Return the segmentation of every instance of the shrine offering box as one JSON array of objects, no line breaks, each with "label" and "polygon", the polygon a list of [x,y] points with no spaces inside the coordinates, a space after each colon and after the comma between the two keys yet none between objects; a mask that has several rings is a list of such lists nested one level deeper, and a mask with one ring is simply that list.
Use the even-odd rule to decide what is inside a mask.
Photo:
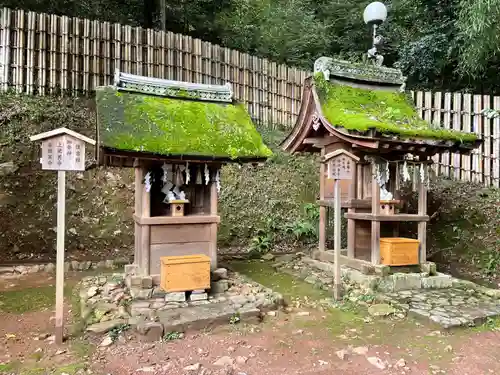
[{"label": "shrine offering box", "polygon": [[168,256],[160,258],[161,264],[161,278],[160,280],[161,288],[167,292],[177,292],[197,290],[210,288],[210,258],[205,255],[189,255],[187,256]]},{"label": "shrine offering box", "polygon": [[380,259],[382,264],[392,266],[400,266],[417,265],[419,262],[418,256],[419,248],[419,241],[414,239],[406,238],[380,238]]}]

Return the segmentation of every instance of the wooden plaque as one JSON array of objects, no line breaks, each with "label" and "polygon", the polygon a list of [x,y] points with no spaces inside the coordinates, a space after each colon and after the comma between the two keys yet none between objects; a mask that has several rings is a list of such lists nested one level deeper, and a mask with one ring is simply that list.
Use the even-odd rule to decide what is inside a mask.
[{"label": "wooden plaque", "polygon": [[59,135],[42,141],[42,155],[41,162],[43,170],[80,171],[85,171],[85,142],[69,135]]},{"label": "wooden plaque", "polygon": [[336,180],[349,180],[353,179],[353,175],[355,170],[355,164],[352,158],[345,154],[339,154],[328,161],[328,178]]}]

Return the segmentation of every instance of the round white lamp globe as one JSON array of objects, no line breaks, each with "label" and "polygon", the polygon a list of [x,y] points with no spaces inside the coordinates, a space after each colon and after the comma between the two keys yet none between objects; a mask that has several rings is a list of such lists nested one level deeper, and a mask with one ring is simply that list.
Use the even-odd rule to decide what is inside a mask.
[{"label": "round white lamp globe", "polygon": [[363,14],[364,22],[367,24],[381,24],[386,20],[387,16],[387,9],[385,5],[381,2],[373,2],[368,5],[365,9]]}]

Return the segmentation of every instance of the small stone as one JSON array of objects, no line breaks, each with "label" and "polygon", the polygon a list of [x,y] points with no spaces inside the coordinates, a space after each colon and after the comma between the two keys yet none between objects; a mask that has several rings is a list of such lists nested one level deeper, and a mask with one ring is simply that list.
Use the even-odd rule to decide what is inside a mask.
[{"label": "small stone", "polygon": [[453,350],[452,346],[450,345],[448,345],[444,348],[445,352],[452,352]]},{"label": "small stone", "polygon": [[126,321],[122,319],[116,319],[112,320],[101,322],[91,325],[86,328],[87,331],[100,334],[105,333],[118,326],[126,323]]},{"label": "small stone", "polygon": [[151,366],[147,366],[149,367],[143,367],[136,370],[136,372],[155,372],[155,367]]},{"label": "small stone", "polygon": [[304,330],[300,329],[296,330],[291,333],[294,335],[302,335],[304,332]]},{"label": "small stone", "polygon": [[190,301],[196,301],[207,300],[208,298],[208,294],[206,293],[200,293],[198,294],[191,294],[190,299]]},{"label": "small stone", "polygon": [[240,356],[236,357],[236,364],[240,365],[244,365],[248,360],[248,358],[244,356]]},{"label": "small stone", "polygon": [[49,263],[45,265],[45,272],[51,273],[55,272],[56,266],[55,268],[55,264],[51,263]]},{"label": "small stone", "polygon": [[170,292],[165,295],[165,302],[185,302],[186,300],[186,296],[185,292]]},{"label": "small stone", "polygon": [[111,345],[112,343],[113,345],[113,340],[110,336],[106,336],[102,341],[99,346],[102,347],[107,347]]},{"label": "small stone", "polygon": [[329,363],[326,361],[322,360],[318,360],[319,365],[322,366],[326,365]]},{"label": "small stone", "polygon": [[228,273],[227,269],[223,268],[219,268],[213,271],[211,277],[213,282],[214,281],[223,280],[228,278]]},{"label": "small stone", "polygon": [[266,253],[268,254],[264,254],[261,258],[262,259],[268,261],[274,260],[275,258],[276,257],[272,254],[270,253]]},{"label": "small stone", "polygon": [[143,276],[141,280],[141,287],[145,289],[148,289],[153,288],[153,281],[151,276]]},{"label": "small stone", "polygon": [[348,351],[344,349],[341,350],[337,351],[336,350],[336,354],[338,358],[342,360],[346,360],[348,356]]},{"label": "small stone", "polygon": [[194,364],[184,367],[184,371],[199,371],[201,368],[201,364],[199,363],[195,363],[197,364]]},{"label": "small stone", "polygon": [[276,317],[277,315],[277,311],[268,311],[267,314],[269,316]]},{"label": "small stone", "polygon": [[223,356],[213,363],[214,366],[224,367],[229,366],[233,366],[234,362],[234,361],[231,357],[225,356]]},{"label": "small stone", "polygon": [[356,347],[352,349],[352,352],[358,355],[366,355],[368,352],[368,347],[364,346],[359,346],[361,347]]},{"label": "small stone", "polygon": [[298,312],[297,311],[296,316],[302,317],[305,316],[309,316],[310,314],[310,312],[306,311],[300,311],[302,312]]},{"label": "small stone", "polygon": [[405,360],[401,358],[401,359],[398,360],[395,365],[397,367],[404,367],[406,366],[406,362]]},{"label": "small stone", "polygon": [[229,289],[229,285],[228,280],[220,279],[222,280],[214,281],[216,282],[211,282],[211,287],[210,292],[213,294],[220,294],[225,292]]},{"label": "small stone", "polygon": [[162,323],[156,322],[144,322],[138,324],[136,328],[137,332],[145,337],[146,341],[150,342],[159,341],[163,338],[164,328]]},{"label": "small stone", "polygon": [[395,313],[396,309],[388,304],[382,303],[381,304],[377,304],[371,305],[368,309],[368,313],[373,316],[387,316]]},{"label": "small stone", "polygon": [[378,357],[367,357],[368,362],[379,369],[385,369],[386,367],[385,363]]},{"label": "small stone", "polygon": [[89,288],[87,292],[87,296],[88,298],[92,298],[92,297],[96,296],[99,290],[98,287],[94,286],[93,286]]}]

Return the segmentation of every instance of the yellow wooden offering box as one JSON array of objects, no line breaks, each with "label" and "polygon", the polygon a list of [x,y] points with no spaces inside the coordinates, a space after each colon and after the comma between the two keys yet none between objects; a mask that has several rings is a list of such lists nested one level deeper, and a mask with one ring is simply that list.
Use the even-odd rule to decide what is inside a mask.
[{"label": "yellow wooden offering box", "polygon": [[161,276],[160,283],[162,289],[168,292],[177,292],[197,290],[210,288],[210,258],[205,255],[189,255],[187,256],[166,256],[160,258],[161,264]]},{"label": "yellow wooden offering box", "polygon": [[419,264],[419,246],[420,242],[417,240],[408,238],[380,238],[380,250],[381,264],[392,266],[400,266],[415,265]]}]

